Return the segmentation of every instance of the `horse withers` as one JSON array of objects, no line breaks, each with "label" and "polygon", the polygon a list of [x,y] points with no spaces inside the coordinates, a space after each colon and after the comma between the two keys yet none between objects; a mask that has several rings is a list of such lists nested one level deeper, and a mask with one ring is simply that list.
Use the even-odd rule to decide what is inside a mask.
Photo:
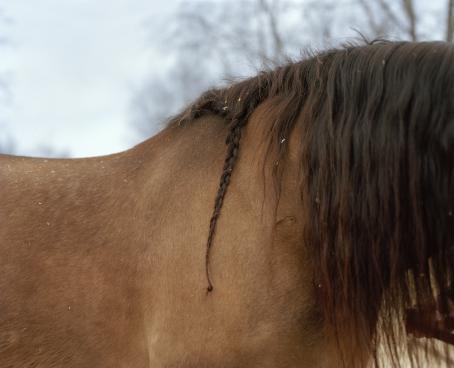
[{"label": "horse withers", "polygon": [[207,367],[341,367],[400,366],[405,358],[414,366],[451,364],[453,343],[454,189],[454,46],[444,43],[376,42],[320,52],[221,89],[207,91],[155,136],[128,151],[104,157],[66,160],[0,156],[0,367],[174,368]]}]

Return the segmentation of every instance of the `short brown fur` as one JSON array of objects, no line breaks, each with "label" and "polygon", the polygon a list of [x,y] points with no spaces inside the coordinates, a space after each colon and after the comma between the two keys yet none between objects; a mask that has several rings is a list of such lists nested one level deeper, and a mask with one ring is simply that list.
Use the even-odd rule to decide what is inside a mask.
[{"label": "short brown fur", "polygon": [[[73,160],[47,160],[4,156],[0,158],[0,181],[3,204],[0,209],[0,367],[326,367],[379,365],[378,350],[383,344],[394,365],[399,366],[404,330],[393,325],[404,317],[405,309],[412,306],[413,316],[427,315],[428,299],[439,296],[431,312],[444,316],[438,330],[425,335],[450,342],[450,304],[453,293],[454,75],[454,46],[442,43],[402,43],[376,42],[319,53],[220,90],[209,91],[171,122],[163,132],[131,150],[107,157]],[[425,332],[418,316],[408,328]],[[203,287],[208,276],[208,296]],[[217,190],[214,212],[211,203]],[[218,175],[224,161],[220,184]],[[227,154],[223,146],[227,136]]]}]

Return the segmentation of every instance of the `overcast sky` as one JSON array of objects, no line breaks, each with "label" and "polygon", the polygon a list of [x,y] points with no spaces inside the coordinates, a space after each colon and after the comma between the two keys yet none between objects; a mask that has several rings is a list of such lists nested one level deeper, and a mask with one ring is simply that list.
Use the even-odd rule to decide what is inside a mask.
[{"label": "overcast sky", "polygon": [[1,129],[13,137],[18,145],[17,149],[20,154],[33,154],[38,146],[51,146],[60,151],[69,151],[72,156],[100,155],[122,150],[138,142],[130,121],[131,99],[145,77],[152,72],[156,73],[165,68],[159,54],[152,52],[153,37],[146,25],[147,22],[162,22],[175,6],[176,0],[157,1],[143,0],[45,0],[36,1],[23,0],[0,0],[0,9],[11,20],[1,27],[11,44],[0,49],[2,57],[0,64],[2,73],[6,73],[6,79],[11,92],[10,99],[2,108]]},{"label": "overcast sky", "polygon": [[[183,0],[0,0],[0,10],[8,20],[0,22],[0,39],[5,36],[9,44],[0,47],[0,82],[5,79],[11,93],[6,103],[0,103],[0,145],[6,136],[11,136],[17,144],[16,153],[24,155],[34,155],[44,151],[39,147],[46,146],[75,157],[99,155],[116,152],[133,146],[139,140],[137,132],[132,123],[132,100],[149,75],[165,75],[170,56],[165,54],[158,46],[169,27],[168,20]],[[425,17],[420,26],[429,31],[427,38],[438,38],[441,33],[435,30],[444,30],[437,21],[443,20],[446,0],[420,1],[416,2],[420,14],[438,13],[438,17]],[[347,21],[344,32],[335,35],[340,40],[346,41],[345,35],[352,34],[355,24]],[[340,19],[349,19],[341,12]],[[157,125],[162,122],[149,122]]]}]

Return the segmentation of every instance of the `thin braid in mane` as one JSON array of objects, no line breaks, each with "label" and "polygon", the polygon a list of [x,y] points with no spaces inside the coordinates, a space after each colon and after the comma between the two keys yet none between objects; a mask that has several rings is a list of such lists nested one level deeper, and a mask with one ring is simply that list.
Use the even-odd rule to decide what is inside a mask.
[{"label": "thin braid in mane", "polygon": [[233,121],[231,130],[227,140],[228,148],[224,166],[220,181],[219,188],[215,200],[214,210],[211,217],[208,237],[206,247],[206,261],[205,265],[206,271],[206,275],[208,284],[207,291],[212,292],[213,288],[211,277],[209,271],[210,252],[212,245],[216,228],[218,217],[219,217],[223,202],[230,180],[233,169],[237,160],[241,136],[242,123],[239,119],[238,121]]},{"label": "thin braid in mane", "polygon": [[[305,78],[302,72],[305,62],[303,61],[298,63],[291,62],[274,70],[263,71],[256,76],[231,85],[224,89],[213,89],[206,92],[183,112],[172,120],[170,124],[184,125],[206,114],[214,114],[225,119],[230,128],[226,141],[227,149],[225,160],[210,222],[206,246],[205,268],[207,281],[207,292],[213,291],[213,285],[209,268],[210,254],[216,231],[218,219],[220,215],[223,203],[238,156],[242,131],[250,116],[258,106],[267,99],[277,96],[282,95],[288,98],[275,127],[275,131],[278,141],[289,134],[303,104],[301,97],[304,93]],[[282,155],[286,148],[286,144],[279,144],[279,155]]]},{"label": "thin braid in mane", "polygon": [[[343,361],[340,365],[348,368],[365,366],[367,357],[373,356],[376,367],[383,365],[378,357],[378,351],[385,351],[394,367],[399,367],[403,329],[395,320],[402,321],[408,307],[413,311],[405,317],[428,313],[428,305],[449,324],[454,291],[454,137],[454,48],[452,44],[432,42],[420,43],[378,41],[360,45],[349,45],[309,56],[301,61],[288,64],[222,89],[212,89],[172,120],[171,124],[179,125],[189,123],[203,115],[212,114],[222,117],[228,125],[227,150],[208,230],[205,263],[208,293],[214,289],[210,273],[210,253],[216,233],[216,227],[240,152],[242,131],[254,110],[265,100],[270,100],[276,121],[264,121],[264,129],[271,128],[268,147],[277,147],[278,160],[287,151],[290,136],[297,124],[301,125],[298,138],[301,165],[298,174],[301,185],[302,210],[304,214],[302,247],[306,247],[314,262],[314,284],[319,286],[315,291],[327,330],[335,333]],[[419,362],[404,345],[415,366]],[[279,170],[273,173],[279,186]]]},{"label": "thin braid in mane", "polygon": [[[252,113],[257,107],[269,94],[269,74],[263,73],[256,78],[244,81],[238,84],[222,90],[213,89],[208,91],[200,97],[197,101],[178,117],[175,120],[179,125],[184,124],[204,115],[210,113],[224,117],[228,123],[230,128],[226,141],[227,149],[225,160],[210,222],[206,246],[205,267],[207,282],[207,293],[213,291],[213,285],[209,267],[210,255],[216,231],[218,219],[220,215],[223,203],[238,156],[242,131]],[[251,82],[253,83],[255,88],[251,88]]]}]

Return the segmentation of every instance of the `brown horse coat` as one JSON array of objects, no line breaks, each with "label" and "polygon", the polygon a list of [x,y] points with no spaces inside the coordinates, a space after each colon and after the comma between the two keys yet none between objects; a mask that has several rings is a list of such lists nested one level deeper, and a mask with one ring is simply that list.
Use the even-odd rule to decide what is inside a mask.
[{"label": "brown horse coat", "polygon": [[[291,195],[278,208],[276,229],[273,215],[261,216],[264,192],[260,183],[260,147],[254,143],[243,151],[220,224],[212,266],[216,271],[216,289],[211,297],[206,295],[204,265],[206,231],[220,167],[224,157],[225,124],[213,117],[207,117],[183,128],[171,128],[130,151],[106,157],[75,160],[48,160],[3,156],[1,160],[1,185],[4,202],[1,213],[2,256],[0,260],[1,314],[0,366],[5,367],[249,367],[289,367],[297,362],[312,367],[320,366],[329,360],[321,330],[320,316],[313,297],[310,258],[296,246],[301,234],[294,230],[300,221],[297,203]],[[260,135],[259,116],[248,125],[244,140]],[[284,184],[289,193],[296,190],[294,179],[290,175]]]},{"label": "brown horse coat", "polygon": [[[225,159],[225,139],[232,131],[232,124],[225,124],[226,116],[218,111],[234,109],[226,100],[217,106],[196,103],[158,135],[128,151],[104,157],[68,160],[58,160],[0,156],[0,190],[2,201],[0,208],[0,367],[68,367],[181,368],[200,367],[340,367],[347,359],[338,348],[339,335],[326,316],[318,262],[306,240],[304,230],[312,215],[304,210],[305,194],[301,195],[301,167],[308,164],[300,159],[305,147],[300,142],[306,128],[307,110],[298,110],[292,130],[279,129],[277,148],[266,143],[285,107],[286,94],[266,93],[258,100],[247,104],[252,111],[243,116],[248,121],[241,126],[241,149],[234,152],[235,171],[229,165],[228,190],[216,227],[216,236],[209,260],[209,268],[214,290],[207,294],[205,267],[207,231],[215,194],[219,187],[219,174]],[[368,341],[349,352],[358,366],[364,366],[371,353]],[[385,45],[364,46],[364,50],[374,47],[392,47]],[[242,95],[234,100],[240,105]]]}]

